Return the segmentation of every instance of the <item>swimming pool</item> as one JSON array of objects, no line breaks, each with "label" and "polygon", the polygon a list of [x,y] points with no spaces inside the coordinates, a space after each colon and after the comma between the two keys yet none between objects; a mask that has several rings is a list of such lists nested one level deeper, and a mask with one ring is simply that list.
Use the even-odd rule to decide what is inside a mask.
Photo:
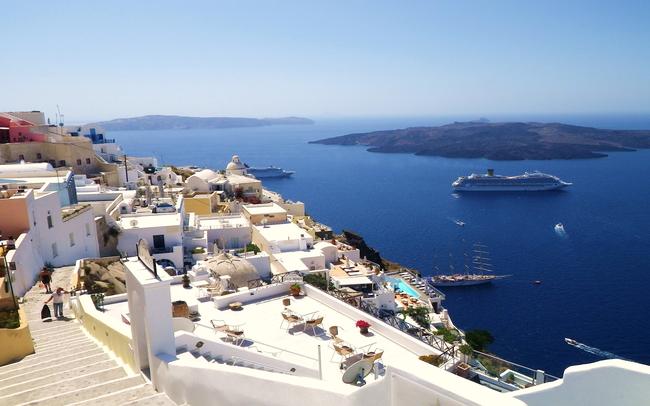
[{"label": "swimming pool", "polygon": [[417,298],[419,298],[420,294],[413,288],[402,280],[401,279],[393,278],[387,278],[390,283],[394,286],[397,291],[401,292],[406,293],[411,296]]}]

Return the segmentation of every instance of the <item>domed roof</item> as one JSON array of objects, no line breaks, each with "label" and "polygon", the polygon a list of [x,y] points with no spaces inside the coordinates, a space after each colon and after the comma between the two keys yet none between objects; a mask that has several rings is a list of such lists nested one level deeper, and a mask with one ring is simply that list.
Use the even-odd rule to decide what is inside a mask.
[{"label": "domed roof", "polygon": [[231,160],[226,167],[227,172],[228,171],[244,171],[246,170],[246,166],[242,163],[238,155],[234,155]]},{"label": "domed roof", "polygon": [[245,259],[225,253],[222,253],[206,261],[211,274],[216,278],[227,275],[230,276],[232,283],[239,288],[247,286],[248,281],[258,279],[259,276],[252,264]]}]

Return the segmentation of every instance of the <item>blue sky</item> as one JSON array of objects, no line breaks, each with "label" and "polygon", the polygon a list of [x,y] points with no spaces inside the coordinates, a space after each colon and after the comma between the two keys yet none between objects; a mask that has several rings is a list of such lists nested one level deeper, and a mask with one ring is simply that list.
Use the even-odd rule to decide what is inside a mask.
[{"label": "blue sky", "polygon": [[581,113],[650,113],[650,2],[533,1],[302,1],[129,1],[6,2],[3,7],[0,35],[2,39],[0,111],[38,109],[53,113],[59,103],[70,122],[150,114],[261,116],[301,115],[310,117],[347,116],[413,116]]}]

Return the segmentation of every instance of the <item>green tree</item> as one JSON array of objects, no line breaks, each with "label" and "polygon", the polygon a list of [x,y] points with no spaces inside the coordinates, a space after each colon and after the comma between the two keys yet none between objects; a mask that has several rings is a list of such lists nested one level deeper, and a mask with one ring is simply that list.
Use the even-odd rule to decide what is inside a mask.
[{"label": "green tree", "polygon": [[486,330],[478,329],[466,331],[465,338],[466,342],[474,349],[478,351],[483,351],[487,350],[487,347],[494,342],[494,338],[490,332]]}]

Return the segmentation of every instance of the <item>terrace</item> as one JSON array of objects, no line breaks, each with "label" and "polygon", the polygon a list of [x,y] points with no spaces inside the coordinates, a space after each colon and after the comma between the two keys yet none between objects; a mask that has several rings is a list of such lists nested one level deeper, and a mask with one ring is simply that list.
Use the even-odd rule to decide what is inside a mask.
[{"label": "terrace", "polygon": [[[189,350],[199,351],[195,343],[201,342],[200,351],[206,358],[223,359],[227,357],[233,365],[239,360],[242,364],[264,366],[266,370],[292,375],[319,379],[338,386],[342,392],[354,391],[357,387],[343,383],[342,378],[345,369],[369,352],[384,352],[374,368],[375,373],[367,377],[368,383],[383,378],[384,365],[408,369],[427,367],[417,356],[439,353],[428,345],[395,329],[387,324],[308,285],[302,285],[302,294],[298,297],[288,296],[288,283],[276,283],[224,296],[210,297],[203,283],[199,282],[187,290],[180,285],[172,285],[170,289],[172,301],[185,301],[193,315],[199,315],[194,322],[176,331],[176,346],[180,355]],[[128,318],[128,303],[124,301],[105,305],[105,315],[123,321]],[[367,320],[371,325],[368,334],[361,334],[356,326],[357,320]],[[225,325],[242,333],[235,340],[218,327]],[[289,324],[282,313],[288,309],[298,318]],[[306,321],[322,318],[322,323],[312,327]],[[336,342],[339,349],[343,346],[349,354],[342,355],[334,349]],[[338,326],[338,335],[334,339],[329,330],[333,326]],[[241,310],[231,310],[232,303],[241,303]]]}]

